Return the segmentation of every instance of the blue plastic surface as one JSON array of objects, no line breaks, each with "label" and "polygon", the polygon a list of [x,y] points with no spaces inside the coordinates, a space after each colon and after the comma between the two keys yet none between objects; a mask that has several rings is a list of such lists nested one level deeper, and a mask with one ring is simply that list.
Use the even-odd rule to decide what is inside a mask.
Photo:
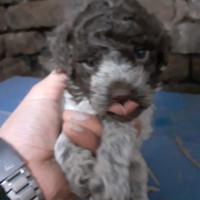
[{"label": "blue plastic surface", "polygon": [[[154,103],[156,107],[153,120],[154,131],[151,138],[144,143],[142,151],[149,167],[153,171],[160,183],[160,186],[156,186],[152,179],[149,180],[149,185],[159,187],[162,191],[150,193],[150,200],[200,200],[200,170],[189,161],[183,154],[174,138],[176,134],[180,137],[184,145],[191,155],[200,163],[200,95],[192,95],[172,93],[162,92],[156,92],[154,99]],[[33,85],[39,81],[39,79],[31,78],[14,77],[0,84],[0,127],[3,122],[21,101]]]},{"label": "blue plastic surface", "polygon": [[32,78],[22,77],[16,76],[5,81],[0,84],[0,110],[6,111],[9,112],[13,112],[14,110],[17,106],[23,99],[28,92],[32,87],[34,85],[41,80],[36,78]]},{"label": "blue plastic surface", "polygon": [[[195,166],[185,156],[180,149],[175,138],[175,134],[181,138],[183,144],[190,154],[200,163],[200,95],[195,95],[160,92],[156,92],[154,99],[154,103],[156,107],[153,119],[153,123],[154,131],[151,138],[143,144],[142,151],[150,169],[153,171],[160,183],[160,192],[150,194],[151,200],[200,200],[200,169]],[[156,186],[154,182],[150,178],[149,185]]]}]

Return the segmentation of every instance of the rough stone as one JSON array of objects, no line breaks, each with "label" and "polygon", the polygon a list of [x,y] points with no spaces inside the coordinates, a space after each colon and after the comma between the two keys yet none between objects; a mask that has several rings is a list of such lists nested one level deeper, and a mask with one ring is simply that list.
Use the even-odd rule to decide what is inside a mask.
[{"label": "rough stone", "polygon": [[193,56],[192,60],[193,58],[193,70],[192,75],[194,79],[195,80],[199,82],[200,84],[200,56],[199,55],[197,56]]},{"label": "rough stone", "polygon": [[189,0],[188,5],[189,10],[188,17],[192,19],[196,19],[194,20],[200,19],[200,1],[198,0]]},{"label": "rough stone", "polygon": [[176,13],[173,21],[176,22],[180,21],[186,16],[188,11],[188,7],[186,1],[184,0],[176,0],[175,3],[175,13]]},{"label": "rough stone", "polygon": [[50,1],[36,1],[24,3],[9,7],[7,11],[7,21],[9,25],[12,29],[25,29],[37,27],[48,27],[55,26],[58,22],[60,15],[58,11],[59,3],[61,1],[55,1],[48,0]]},{"label": "rough stone", "polygon": [[198,23],[193,23],[185,22],[187,23],[183,23],[176,25],[173,26],[173,30],[171,31],[172,37],[172,42],[173,46],[172,53],[193,54],[198,53],[200,53],[200,24]]},{"label": "rough stone", "polygon": [[3,53],[4,55],[5,50],[4,37],[5,36],[0,36],[0,60],[1,60]]},{"label": "rough stone", "polygon": [[30,64],[28,58],[24,57],[25,58],[6,58],[1,61],[0,62],[0,67],[1,79],[0,81],[2,81],[15,75],[21,75],[26,72],[30,70]]},{"label": "rough stone", "polygon": [[189,67],[188,56],[176,55],[171,55],[170,58],[168,66],[166,68],[160,77],[162,81],[167,81],[178,82],[185,79],[188,76],[189,72]]},{"label": "rough stone", "polygon": [[173,0],[140,0],[139,2],[146,7],[149,12],[154,13],[160,18],[158,19],[160,19],[164,21],[171,21],[174,16],[174,4]]},{"label": "rough stone", "polygon": [[32,55],[34,56],[30,56],[31,64],[31,70],[23,74],[24,76],[35,77],[40,78],[44,78],[49,74],[38,62],[38,56],[36,55]]},{"label": "rough stone", "polygon": [[174,84],[164,85],[163,88],[164,91],[176,92],[181,93],[199,94],[200,94],[200,85],[196,84],[186,83],[182,84]]},{"label": "rough stone", "polygon": [[6,15],[8,24],[11,28],[15,30],[20,29],[25,29],[43,27],[52,27],[57,25],[65,19],[71,22],[76,14],[78,12],[86,6],[87,2],[92,0],[84,0],[86,1],[78,0],[49,0],[47,1],[29,1],[25,3],[9,7]]},{"label": "rough stone", "polygon": [[50,72],[54,70],[55,68],[55,64],[53,63],[51,53],[47,50],[46,50],[42,52],[38,58],[38,62],[42,67],[44,69],[48,72]]},{"label": "rough stone", "polygon": [[0,0],[0,4],[7,4],[18,3],[24,0]]},{"label": "rough stone", "polygon": [[20,54],[32,54],[38,52],[44,47],[48,44],[45,43],[47,43],[45,37],[41,34],[37,32],[31,31],[33,32],[25,32],[6,34],[5,37],[5,41],[7,52],[7,56],[10,56]]},{"label": "rough stone", "polygon": [[4,7],[0,7],[0,31],[6,31],[7,29],[7,25],[5,15],[6,11],[5,13],[5,8]]}]

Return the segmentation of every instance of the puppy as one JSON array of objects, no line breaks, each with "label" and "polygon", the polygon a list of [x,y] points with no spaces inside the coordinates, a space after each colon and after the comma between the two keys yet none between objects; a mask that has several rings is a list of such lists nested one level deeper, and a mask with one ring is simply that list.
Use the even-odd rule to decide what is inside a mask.
[{"label": "puppy", "polygon": [[[140,5],[137,1],[131,0],[125,0],[123,1],[94,1],[88,5],[86,9],[78,15],[72,27],[68,27],[65,23],[56,29],[54,35],[51,39],[51,49],[54,61],[61,70],[66,72],[70,78],[66,85],[67,88],[64,97],[64,109],[70,109],[97,115],[103,126],[103,132],[100,144],[94,159],[90,151],[81,148],[71,143],[65,135],[61,133],[55,145],[55,157],[70,184],[71,190],[82,199],[105,200],[147,200],[147,184],[148,176],[146,163],[141,154],[140,149],[143,140],[148,138],[152,130],[151,124],[153,91],[157,82],[157,76],[162,65],[166,65],[170,49],[170,38],[159,21],[153,14],[149,14],[145,8]],[[136,137],[136,131],[133,126],[133,120],[138,117],[142,127],[142,131],[139,138]]]}]

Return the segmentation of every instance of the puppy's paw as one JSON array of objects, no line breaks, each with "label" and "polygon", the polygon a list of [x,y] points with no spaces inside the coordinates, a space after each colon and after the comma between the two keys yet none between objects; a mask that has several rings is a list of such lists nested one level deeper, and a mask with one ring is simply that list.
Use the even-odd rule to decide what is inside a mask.
[{"label": "puppy's paw", "polygon": [[105,187],[103,182],[101,178],[97,176],[93,177],[90,181],[90,189],[92,197],[93,200],[102,200],[106,199],[104,194],[105,192]]},{"label": "puppy's paw", "polygon": [[130,192],[128,180],[127,179],[127,183],[125,183],[122,185],[119,184],[119,182],[113,182],[113,177],[109,176],[97,176],[97,175],[91,179],[90,182],[90,189],[92,197],[93,200],[130,200]]},{"label": "puppy's paw", "polygon": [[91,177],[93,165],[94,165],[94,160],[88,158],[88,160],[84,162],[80,157],[76,157],[76,159],[80,159],[80,160],[79,164],[74,162],[73,165],[75,166],[70,170],[68,171],[67,178],[70,184],[70,187],[72,191],[73,192],[77,195],[82,198],[86,198],[89,197],[90,193],[89,188],[89,181]]},{"label": "puppy's paw", "polygon": [[94,161],[95,161],[90,151],[82,149],[83,148],[78,147],[72,143],[70,141],[64,134],[65,133],[61,133],[56,142],[55,147],[55,158],[65,175],[69,183],[71,191],[75,194],[82,199],[86,199],[88,198],[90,194],[89,187],[89,181],[92,176]]}]

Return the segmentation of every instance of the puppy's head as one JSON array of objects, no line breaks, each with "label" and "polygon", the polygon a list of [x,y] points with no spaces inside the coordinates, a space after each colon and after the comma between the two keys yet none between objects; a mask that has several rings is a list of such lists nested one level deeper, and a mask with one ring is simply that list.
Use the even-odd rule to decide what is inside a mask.
[{"label": "puppy's head", "polygon": [[136,117],[145,109],[151,105],[153,89],[156,83],[156,76],[159,72],[160,67],[167,63],[168,56],[170,49],[170,39],[160,23],[155,16],[150,14],[136,1],[125,0],[121,4],[113,6],[104,1],[95,1],[90,4],[85,11],[80,14],[75,21],[72,29],[68,30],[65,25],[57,29],[57,33],[52,52],[57,65],[61,68],[65,70],[73,82],[90,101],[92,106],[100,115],[104,115],[122,121],[129,121]]}]

